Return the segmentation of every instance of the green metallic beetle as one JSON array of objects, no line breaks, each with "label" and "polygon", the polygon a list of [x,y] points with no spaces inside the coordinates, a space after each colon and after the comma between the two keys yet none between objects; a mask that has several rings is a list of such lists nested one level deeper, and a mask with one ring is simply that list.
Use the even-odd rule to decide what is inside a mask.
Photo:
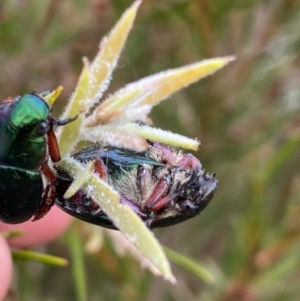
[{"label": "green metallic beetle", "polygon": [[0,220],[6,223],[17,224],[28,220],[33,217],[36,220],[44,216],[51,208],[55,200],[55,190],[56,176],[49,164],[50,157],[52,162],[56,162],[60,160],[60,155],[53,127],[67,124],[75,118],[59,121],[51,117],[51,110],[50,106],[61,92],[62,88],[59,88],[51,93],[48,92],[40,95],[34,93],[7,99],[0,105]]}]

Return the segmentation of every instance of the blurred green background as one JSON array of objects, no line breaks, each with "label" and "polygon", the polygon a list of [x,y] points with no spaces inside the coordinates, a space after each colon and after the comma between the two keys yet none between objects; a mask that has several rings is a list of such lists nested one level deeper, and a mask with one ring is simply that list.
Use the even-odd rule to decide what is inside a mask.
[{"label": "blurred green background", "polygon": [[[209,301],[300,300],[300,174],[299,169],[300,157],[298,150],[300,143],[300,56],[300,1],[290,0],[189,0],[144,0],[109,89],[112,92],[130,82],[159,71],[180,66],[207,58],[235,54],[238,60],[216,74],[180,92],[154,109],[151,116],[157,126],[192,137],[198,137],[203,144],[197,154],[206,170],[218,173],[219,189],[210,205],[200,216],[177,226],[155,231],[155,235],[165,245],[205,266],[216,278],[215,283],[209,284],[174,264],[172,269],[179,282],[174,286],[141,269],[136,261],[128,256],[122,258],[118,257],[107,239],[104,247],[95,255],[85,255],[88,300],[194,300]],[[34,90],[41,91],[55,88],[61,83],[65,88],[62,101],[72,93],[82,66],[81,57],[86,56],[91,59],[96,54],[100,38],[109,31],[124,11],[134,1],[116,0],[0,0],[0,90],[2,99]],[[14,288],[16,295],[12,300],[79,300],[71,271],[72,261],[67,241],[62,238],[41,251],[71,259],[71,267],[61,268],[38,264],[18,266],[15,273]],[[76,230],[80,239],[84,239],[81,230]],[[82,225],[75,225],[74,229],[81,229]]]}]

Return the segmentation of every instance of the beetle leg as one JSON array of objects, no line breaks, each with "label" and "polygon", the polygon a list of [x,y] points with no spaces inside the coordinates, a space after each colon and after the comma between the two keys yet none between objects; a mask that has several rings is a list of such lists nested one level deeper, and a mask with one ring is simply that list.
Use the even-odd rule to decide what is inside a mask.
[{"label": "beetle leg", "polygon": [[95,160],[94,167],[94,173],[95,171],[98,175],[99,173],[100,179],[106,180],[107,176],[107,168],[103,161],[99,157]]},{"label": "beetle leg", "polygon": [[178,163],[178,166],[182,168],[183,169],[193,169],[201,167],[201,165],[200,161],[196,158],[190,153],[184,155],[183,156]]},{"label": "beetle leg", "polygon": [[151,211],[158,211],[163,208],[167,206],[174,198],[174,196],[172,195],[168,195],[166,196],[162,198],[161,198],[155,202],[155,203],[151,205],[151,208],[146,207],[148,208],[146,209],[151,209]]},{"label": "beetle leg", "polygon": [[53,162],[57,162],[61,160],[59,149],[56,137],[53,129],[53,125],[51,125],[51,127],[47,134],[48,148],[50,157],[52,161]]},{"label": "beetle leg", "polygon": [[[168,202],[165,198],[166,195],[169,189],[169,187],[166,180],[165,179],[161,179],[156,186],[153,192],[147,201],[146,200],[145,208],[152,211],[156,211],[160,209],[170,201],[171,199]],[[162,200],[164,200],[162,205]]]},{"label": "beetle leg", "polygon": [[55,135],[53,127],[56,125],[57,126],[62,126],[67,124],[77,119],[78,116],[73,117],[75,118],[70,118],[62,120],[58,120],[51,118],[50,119],[50,128],[47,134],[48,146],[49,154],[51,159],[54,163],[59,161],[62,159],[61,158],[57,141],[56,135]]},{"label": "beetle leg", "polygon": [[42,203],[38,210],[35,212],[34,217],[32,221],[35,221],[40,219],[45,216],[54,204],[56,195],[56,190],[55,186],[56,182],[56,176],[52,169],[51,169],[47,163],[45,163],[41,166],[41,170],[47,180],[47,185],[44,192],[42,199]]}]

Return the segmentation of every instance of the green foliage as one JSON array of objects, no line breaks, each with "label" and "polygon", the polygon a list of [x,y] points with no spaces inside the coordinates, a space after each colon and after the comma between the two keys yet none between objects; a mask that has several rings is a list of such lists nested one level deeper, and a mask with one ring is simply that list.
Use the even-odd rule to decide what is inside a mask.
[{"label": "green foliage", "polygon": [[[137,79],[161,70],[178,67],[201,59],[236,54],[237,62],[215,75],[180,92],[154,110],[151,116],[157,126],[192,137],[198,137],[202,144],[198,155],[207,170],[218,173],[219,189],[211,204],[199,217],[180,225],[156,231],[156,235],[168,247],[203,262],[215,279],[214,284],[208,284],[183,269],[173,269],[179,284],[173,286],[140,270],[137,263],[129,257],[118,258],[107,241],[103,249],[93,256],[85,254],[88,300],[218,300],[222,301],[247,300],[299,300],[300,231],[299,214],[300,185],[299,126],[300,73],[298,55],[300,46],[298,1],[216,1],[151,0],[144,2],[111,86],[111,91]],[[38,89],[40,91],[55,88],[60,84],[65,87],[65,99],[73,91],[81,66],[81,56],[88,54],[92,58],[95,54],[99,38],[106,33],[129,5],[128,1],[40,1],[36,0],[18,1],[5,0],[0,3],[0,60],[1,68],[0,87],[2,98]],[[27,272],[33,268],[30,262],[19,267],[15,291],[19,293],[20,300],[75,300],[75,290],[70,270],[42,265],[36,274]],[[62,241],[49,246],[47,253],[71,258],[67,245]]]}]

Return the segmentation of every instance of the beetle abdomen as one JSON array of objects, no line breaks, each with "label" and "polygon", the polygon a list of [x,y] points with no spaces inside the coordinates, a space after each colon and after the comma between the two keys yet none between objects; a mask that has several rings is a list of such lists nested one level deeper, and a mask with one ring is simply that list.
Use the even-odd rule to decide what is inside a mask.
[{"label": "beetle abdomen", "polygon": [[36,210],[42,202],[43,186],[42,178],[40,173],[3,165],[0,165],[0,201],[0,220],[6,223],[13,224],[21,223],[28,220],[32,217]]}]

